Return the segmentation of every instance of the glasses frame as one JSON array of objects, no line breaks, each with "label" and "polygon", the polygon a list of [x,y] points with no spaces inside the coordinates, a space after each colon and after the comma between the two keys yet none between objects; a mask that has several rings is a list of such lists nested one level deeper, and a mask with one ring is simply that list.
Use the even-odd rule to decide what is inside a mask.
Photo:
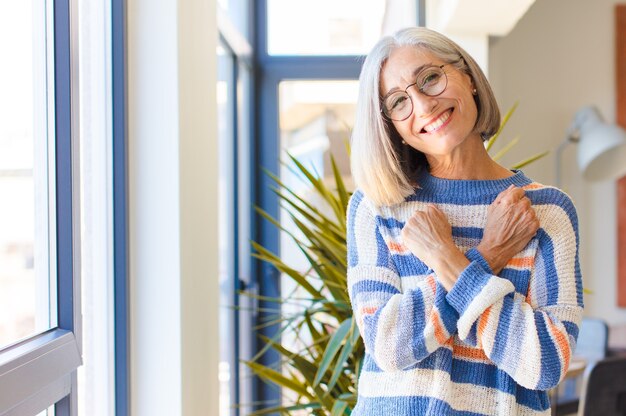
[{"label": "glasses frame", "polygon": [[445,79],[445,86],[439,93],[435,94],[428,94],[424,92],[423,87],[419,87],[418,90],[420,93],[429,97],[435,97],[441,95],[447,89],[448,81],[447,73],[443,68],[444,66],[449,65],[456,63],[457,62],[452,63],[446,63],[439,65],[429,65],[425,67],[416,74],[416,82],[408,85],[404,90],[404,91],[409,99],[411,107],[410,111],[407,116],[401,119],[394,119],[389,116],[385,113],[385,100],[392,94],[396,92],[386,94],[380,101],[380,111],[384,118],[390,121],[403,121],[409,118],[413,112],[414,108],[413,100],[407,90],[412,87],[417,85],[417,78],[426,70],[430,68],[439,68],[441,71]]}]

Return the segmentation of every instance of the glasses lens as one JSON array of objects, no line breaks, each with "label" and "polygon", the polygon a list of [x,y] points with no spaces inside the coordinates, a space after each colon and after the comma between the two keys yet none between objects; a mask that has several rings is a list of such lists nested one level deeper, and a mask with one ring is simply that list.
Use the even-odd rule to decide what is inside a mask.
[{"label": "glasses lens", "polygon": [[[428,96],[436,96],[441,94],[447,87],[447,77],[441,66],[431,66],[424,69],[417,75],[415,84],[411,84],[407,89],[416,84],[421,93]],[[390,119],[396,121],[403,121],[409,117],[413,109],[413,104],[409,94],[405,91],[398,91],[389,95],[385,100],[383,104],[383,113]]]},{"label": "glasses lens", "polygon": [[412,102],[409,96],[406,92],[402,91],[398,91],[388,96],[385,101],[383,106],[385,115],[392,120],[399,121],[406,119],[410,114],[412,110]]},{"label": "glasses lens", "polygon": [[435,96],[441,94],[445,89],[447,85],[447,78],[442,68],[438,66],[432,66],[421,71],[417,76],[416,83],[419,87],[419,90],[424,94],[430,96]]}]

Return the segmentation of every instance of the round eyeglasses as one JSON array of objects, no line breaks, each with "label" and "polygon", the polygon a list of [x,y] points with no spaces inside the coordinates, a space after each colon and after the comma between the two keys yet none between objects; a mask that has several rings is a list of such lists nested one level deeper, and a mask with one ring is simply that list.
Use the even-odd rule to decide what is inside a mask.
[{"label": "round eyeglasses", "polygon": [[415,83],[408,85],[404,91],[395,91],[388,94],[382,99],[382,113],[389,119],[395,121],[403,121],[407,119],[413,111],[413,102],[407,91],[413,86],[417,86],[419,92],[427,96],[432,97],[442,94],[446,89],[448,80],[445,72],[443,68],[446,64],[440,65],[432,65],[424,68],[418,72]]}]

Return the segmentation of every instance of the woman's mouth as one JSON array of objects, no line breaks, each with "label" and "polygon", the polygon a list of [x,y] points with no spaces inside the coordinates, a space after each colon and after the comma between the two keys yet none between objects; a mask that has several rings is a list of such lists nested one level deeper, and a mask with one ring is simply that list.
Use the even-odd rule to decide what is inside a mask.
[{"label": "woman's mouth", "polygon": [[450,118],[453,111],[453,107],[440,115],[437,119],[423,127],[421,133],[431,133],[436,131],[440,129],[444,126],[448,124]]}]

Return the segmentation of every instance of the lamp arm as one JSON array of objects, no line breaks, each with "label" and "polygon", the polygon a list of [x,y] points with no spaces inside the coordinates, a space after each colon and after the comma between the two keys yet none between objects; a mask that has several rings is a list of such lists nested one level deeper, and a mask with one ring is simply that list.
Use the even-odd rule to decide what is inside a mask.
[{"label": "lamp arm", "polygon": [[556,164],[555,162],[556,169],[555,180],[555,184],[557,188],[561,188],[562,183],[561,182],[561,166],[562,154],[565,148],[571,143],[575,143],[579,141],[578,135],[571,129],[569,130],[564,140],[560,143],[555,152],[556,158]]}]

